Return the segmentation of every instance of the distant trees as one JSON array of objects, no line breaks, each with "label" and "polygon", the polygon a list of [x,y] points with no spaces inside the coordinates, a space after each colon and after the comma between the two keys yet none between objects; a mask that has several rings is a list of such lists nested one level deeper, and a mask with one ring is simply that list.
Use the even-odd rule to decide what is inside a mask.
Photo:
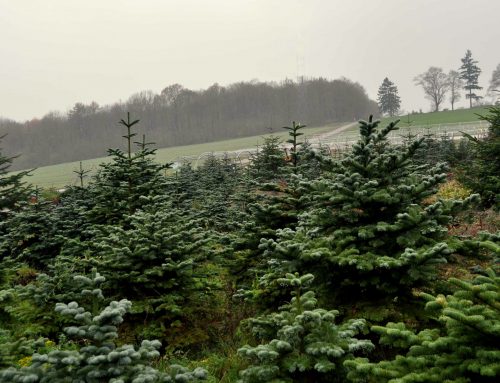
[{"label": "distant trees", "polygon": [[108,147],[116,147],[118,143],[116,137],[116,122],[128,111],[142,120],[140,134],[145,133],[149,140],[162,147],[192,144],[267,133],[272,129],[276,131],[293,120],[302,121],[309,126],[316,126],[337,121],[352,121],[373,113],[378,114],[377,104],[369,98],[364,88],[358,83],[345,79],[330,80],[322,78],[310,78],[298,82],[287,80],[280,83],[253,82],[240,82],[225,86],[215,84],[205,90],[193,91],[176,84],[165,87],[159,94],[151,91],[138,92],[130,97],[127,101],[101,107],[95,103],[88,104],[78,103],[66,114],[49,114],[40,119],[24,123],[0,119],[0,135],[8,133],[5,142],[5,155],[12,156],[22,154],[12,170],[104,156]]},{"label": "distant trees", "polygon": [[472,58],[472,53],[468,49],[465,55],[461,60],[463,65],[460,68],[460,78],[464,80],[464,89],[469,92],[466,94],[466,98],[469,99],[470,104],[470,108],[472,108],[472,101],[481,98],[473,91],[483,89],[478,84],[478,80],[481,70],[478,66],[478,62]]},{"label": "distant trees", "polygon": [[447,75],[443,72],[442,68],[436,67],[430,67],[427,71],[417,76],[414,80],[416,84],[422,86],[425,94],[425,97],[431,101],[433,109],[435,112],[439,111],[440,106],[445,99],[446,93],[450,87],[449,79]]},{"label": "distant trees", "polygon": [[385,113],[392,117],[393,116],[397,115],[400,108],[401,101],[398,92],[397,86],[391,81],[386,77],[379,88],[378,93],[378,102],[379,108],[381,113]]},{"label": "distant trees", "polygon": [[500,64],[498,64],[496,68],[493,72],[492,75],[488,89],[488,93],[493,94],[493,92],[500,92]]},{"label": "distant trees", "polygon": [[452,110],[454,110],[454,106],[455,102],[459,101],[461,97],[461,96],[460,92],[464,85],[459,72],[454,70],[450,70],[448,74],[448,81],[450,93],[450,101]]}]

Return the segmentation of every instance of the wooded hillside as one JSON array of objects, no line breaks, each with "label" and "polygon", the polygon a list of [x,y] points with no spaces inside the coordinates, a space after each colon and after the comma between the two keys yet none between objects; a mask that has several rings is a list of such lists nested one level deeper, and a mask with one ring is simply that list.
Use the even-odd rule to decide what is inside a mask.
[{"label": "wooded hillside", "polygon": [[298,83],[288,79],[279,83],[253,82],[240,82],[224,87],[216,84],[204,90],[193,91],[176,84],[166,87],[158,94],[151,91],[140,92],[130,97],[127,101],[101,107],[96,103],[86,104],[78,103],[67,113],[49,113],[42,118],[20,123],[9,120],[0,120],[0,134],[6,134],[3,145],[5,153],[10,156],[23,154],[14,162],[13,170],[105,156],[107,147],[118,147],[117,133],[119,129],[116,123],[127,110],[142,120],[141,132],[159,147],[166,147],[214,141],[222,139],[248,136],[276,131],[293,119],[298,119],[311,127],[338,121],[353,121],[367,115],[379,112],[375,102],[370,100],[361,85],[346,79],[332,80],[319,78],[305,80]]}]

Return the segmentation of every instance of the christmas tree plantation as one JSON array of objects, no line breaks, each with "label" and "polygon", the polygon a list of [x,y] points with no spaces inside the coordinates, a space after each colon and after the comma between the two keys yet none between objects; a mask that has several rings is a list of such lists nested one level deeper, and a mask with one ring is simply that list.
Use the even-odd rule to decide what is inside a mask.
[{"label": "christmas tree plantation", "polygon": [[[145,140],[139,120],[127,115],[117,127],[117,142],[123,136],[124,149],[109,149],[110,159],[91,177],[83,166],[75,170],[78,185],[47,197],[47,191],[24,186],[24,177],[6,173],[12,159],[0,156],[0,204],[0,382],[31,382],[134,383],[207,381],[211,383],[346,382],[497,382],[500,369],[498,258],[500,246],[498,213],[475,205],[476,195],[455,201],[437,190],[448,180],[462,189],[463,176],[485,176],[484,189],[470,186],[489,201],[482,206],[494,206],[495,175],[486,165],[494,162],[494,138],[461,147],[450,142],[408,136],[402,145],[392,145],[387,137],[397,129],[397,121],[382,127],[376,120],[360,121],[360,140],[335,158],[325,146],[318,148],[305,140],[306,126],[292,121],[286,143],[275,137],[266,138],[247,164],[226,157],[207,156],[198,164],[183,163],[174,169],[155,161],[155,149]],[[457,165],[466,157],[474,159],[471,167]],[[475,149],[472,158],[466,155],[470,146]]]}]

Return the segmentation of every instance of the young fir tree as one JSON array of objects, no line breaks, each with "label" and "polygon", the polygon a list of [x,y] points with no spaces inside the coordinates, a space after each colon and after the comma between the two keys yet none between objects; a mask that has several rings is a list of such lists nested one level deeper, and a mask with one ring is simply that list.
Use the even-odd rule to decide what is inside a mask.
[{"label": "young fir tree", "polygon": [[481,70],[478,66],[478,62],[472,58],[472,54],[470,50],[467,50],[465,57],[461,59],[462,65],[459,70],[460,72],[460,79],[464,80],[464,84],[463,88],[467,91],[466,97],[470,102],[470,108],[472,108],[472,101],[480,98],[474,91],[482,89],[478,84],[478,80]]},{"label": "young fir tree", "polygon": [[[250,181],[246,186],[249,190],[244,211],[243,222],[233,241],[233,246],[239,256],[235,270],[242,270],[242,283],[246,278],[243,289],[248,288],[248,282],[253,283],[255,276],[261,276],[267,269],[267,261],[260,246],[261,239],[276,239],[277,230],[296,227],[299,215],[307,208],[308,181],[318,175],[318,161],[312,156],[313,152],[309,144],[300,141],[299,137],[304,134],[299,131],[306,126],[293,122],[291,127],[283,127],[290,133],[287,141],[291,146],[286,154],[285,163],[281,162],[279,173],[282,175],[279,179],[265,182],[259,177],[252,179],[255,173],[250,173]],[[253,166],[259,166],[255,162]]]},{"label": "young fir tree", "polygon": [[54,214],[54,203],[44,200],[37,188],[32,195],[31,201],[19,203],[18,210],[12,214],[5,222],[4,232],[0,237],[0,260],[4,259],[8,257],[18,262],[22,262],[40,270],[45,270],[47,266],[54,258],[58,253],[62,243],[62,239],[57,235],[56,226],[56,220]]},{"label": "young fir tree", "polygon": [[252,155],[249,167],[249,173],[254,180],[259,183],[268,182],[276,182],[283,178],[287,172],[285,169],[287,168],[286,153],[282,148],[280,138],[275,136],[272,136],[264,138],[264,144]]},{"label": "young fir tree", "polygon": [[[500,343],[500,277],[490,268],[484,275],[479,275],[471,282],[453,278],[449,280],[456,290],[451,296],[421,294],[427,300],[426,309],[441,326],[422,330],[417,333],[409,329],[402,323],[389,323],[386,327],[374,326],[371,330],[381,335],[380,344],[403,351],[392,360],[386,360],[376,363],[370,363],[366,358],[346,362],[346,366],[351,370],[349,374],[350,381],[357,382],[398,383],[437,382],[464,383],[471,382],[494,383],[500,379],[500,351],[498,347]],[[500,255],[500,246],[490,243],[485,245]]]},{"label": "young fir tree", "polygon": [[290,158],[287,160],[291,163],[294,174],[298,172],[299,160],[299,156],[298,152],[301,145],[298,139],[301,136],[305,134],[299,131],[307,126],[303,125],[294,121],[293,120],[291,128],[287,126],[283,128],[289,131],[288,132],[290,137],[286,142],[291,145],[290,150]]},{"label": "young fir tree", "polygon": [[93,179],[91,189],[95,205],[89,213],[90,220],[95,223],[114,224],[122,222],[126,215],[130,215],[143,206],[144,201],[143,197],[151,196],[161,193],[165,187],[165,177],[161,174],[164,169],[169,168],[171,164],[162,165],[154,162],[152,158],[157,150],[149,148],[150,143],[138,142],[139,150],[132,153],[133,138],[138,134],[131,130],[140,120],[130,120],[130,114],[127,114],[127,120],[121,120],[120,125],[127,127],[127,134],[123,136],[127,142],[127,152],[117,149],[108,149],[109,154],[112,158],[111,162],[102,164],[98,173]]},{"label": "young fir tree", "polygon": [[[275,238],[275,232],[279,229],[295,227],[299,215],[305,207],[302,197],[305,189],[305,181],[302,174],[302,166],[303,158],[301,149],[302,145],[298,138],[303,134],[300,130],[306,126],[294,122],[291,127],[283,127],[288,130],[289,138],[286,142],[290,144],[289,152],[285,151],[284,161],[279,155],[283,155],[278,146],[274,146],[274,139],[267,142],[259,156],[254,158],[252,165],[260,169],[269,168],[270,158],[276,158],[276,173],[281,176],[266,182],[257,174],[253,173],[254,179],[254,198],[248,205],[247,233],[258,243],[260,238]],[[275,153],[269,156],[264,153]]]},{"label": "young fir tree", "polygon": [[206,307],[201,304],[202,300],[211,300],[209,274],[204,265],[210,254],[210,233],[203,229],[203,222],[193,218],[169,203],[149,201],[144,209],[128,217],[127,228],[114,225],[101,226],[88,241],[68,241],[60,254],[70,261],[73,254],[84,254],[81,263],[97,267],[107,281],[102,287],[108,296],[119,297],[124,293],[135,304],[128,327],[140,338],[153,336],[159,338],[167,339],[171,348],[197,342],[206,338],[206,334],[201,334],[189,336],[191,318],[202,315],[201,311]]},{"label": "young fir tree", "polygon": [[4,287],[3,294],[0,304],[0,312],[7,314],[2,317],[4,328],[9,331],[14,338],[20,339],[24,337],[30,338],[40,336],[54,338],[59,332],[65,320],[54,313],[53,308],[57,302],[79,300],[80,304],[91,305],[93,297],[89,296],[84,299],[81,295],[81,289],[73,280],[74,275],[83,269],[74,258],[70,260],[63,260],[58,257],[49,265],[47,273],[40,273],[21,264],[3,263],[10,266],[10,272],[8,282]]},{"label": "young fir tree", "polygon": [[[0,223],[5,219],[8,212],[15,208],[16,203],[20,201],[26,201],[30,193],[30,190],[23,181],[24,177],[29,175],[31,171],[23,171],[13,174],[9,174],[9,169],[15,157],[6,157],[0,152]],[[4,136],[0,136],[0,143]],[[0,231],[1,233],[2,227],[0,224]]]},{"label": "young fir tree", "polygon": [[232,207],[232,197],[238,186],[243,173],[227,155],[220,159],[212,154],[206,158],[202,166],[195,170],[197,182],[194,193],[196,196],[192,202],[193,211],[196,217],[203,218],[212,229],[225,232],[231,229],[230,226],[234,218],[234,210]]},{"label": "young fir tree", "polygon": [[169,192],[169,196],[172,202],[177,206],[188,211],[192,211],[197,208],[197,207],[194,201],[199,197],[198,188],[200,186],[197,172],[189,162],[182,162],[180,166],[175,171],[175,175],[171,177],[167,177],[167,189]]},{"label": "young fir tree", "polygon": [[489,123],[488,136],[484,139],[478,139],[468,135],[469,140],[474,146],[475,158],[471,161],[459,165],[459,178],[465,185],[481,195],[482,204],[487,207],[494,206],[497,210],[500,209],[500,106],[488,107],[488,114],[480,118]]},{"label": "young fir tree", "polygon": [[365,321],[361,319],[354,319],[339,325],[335,324],[339,311],[318,308],[314,292],[305,290],[313,278],[311,274],[302,276],[287,274],[286,278],[280,279],[280,283],[293,287],[293,298],[288,304],[280,308],[279,312],[260,317],[249,319],[248,323],[253,333],[262,343],[254,347],[247,345],[238,350],[239,355],[250,361],[250,366],[241,372],[241,382],[247,383],[272,382],[344,382],[346,372],[343,367],[343,362],[351,358],[357,353],[364,353],[372,350],[373,346],[370,341],[357,339],[356,335],[363,332],[366,327]]},{"label": "young fir tree", "polygon": [[303,271],[313,272],[321,286],[333,292],[340,293],[343,288],[348,288],[348,296],[361,293],[365,297],[391,297],[408,294],[414,286],[427,281],[435,275],[436,265],[445,261],[445,257],[450,251],[445,242],[447,231],[445,226],[450,220],[450,212],[465,202],[451,201],[440,201],[427,205],[424,201],[436,192],[438,187],[446,178],[443,164],[433,167],[413,164],[412,158],[422,143],[422,139],[404,147],[391,146],[387,139],[388,134],[397,128],[395,122],[382,129],[378,128],[379,121],[362,121],[360,128],[361,139],[338,165],[332,174],[326,174],[311,185],[311,207],[301,218],[297,230],[282,230],[277,241],[265,241],[260,245],[267,248],[267,256],[272,259],[273,269],[271,273]]},{"label": "young fir tree", "polygon": [[[123,322],[125,314],[130,311],[132,304],[127,300],[113,301],[102,310],[98,302],[104,299],[99,286],[105,279],[97,272],[91,278],[83,276],[74,276],[75,283],[82,284],[81,297],[93,296],[92,307],[85,307],[74,301],[67,304],[58,303],[55,308],[56,312],[71,319],[71,325],[64,328],[64,333],[71,342],[71,347],[59,347],[47,353],[36,352],[32,355],[30,365],[19,369],[12,367],[0,372],[0,382],[39,383],[45,382],[58,383],[75,383],[124,382],[136,383],[171,382],[205,380],[206,372],[199,368],[191,372],[179,366],[172,366],[170,374],[161,372],[151,366],[152,360],[159,357],[160,342],[144,340],[138,348],[131,345],[117,345],[118,327]],[[36,344],[46,345],[42,340]]]}]

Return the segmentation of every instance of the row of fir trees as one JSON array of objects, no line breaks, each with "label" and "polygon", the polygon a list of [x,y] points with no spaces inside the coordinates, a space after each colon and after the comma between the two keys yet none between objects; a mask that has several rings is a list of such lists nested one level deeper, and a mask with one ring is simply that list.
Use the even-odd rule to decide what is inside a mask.
[{"label": "row of fir trees", "polygon": [[[411,137],[401,145],[391,145],[386,137],[397,128],[397,121],[383,127],[371,118],[360,122],[360,140],[340,158],[332,158],[327,147],[313,149],[303,137],[305,126],[294,122],[287,130],[290,138],[284,143],[276,137],[268,138],[244,166],[228,158],[210,157],[196,169],[187,163],[177,169],[154,161],[155,151],[145,139],[136,142],[138,121],[128,117],[120,121],[127,149],[109,149],[110,160],[87,180],[85,169],[76,170],[81,182],[55,195],[27,185],[29,172],[7,173],[13,158],[0,157],[0,382],[240,382],[244,383],[275,382],[497,382],[500,376],[500,280],[498,273],[500,234],[483,232],[478,237],[449,235],[448,226],[456,224],[462,212],[492,206],[498,210],[500,108],[490,109],[490,131],[486,140],[470,140],[466,150],[458,143]],[[436,198],[439,187],[450,177],[450,164],[454,173],[476,193],[462,199]],[[435,152],[456,154],[447,158],[431,156]],[[456,160],[469,151],[475,154],[465,161]]]}]

